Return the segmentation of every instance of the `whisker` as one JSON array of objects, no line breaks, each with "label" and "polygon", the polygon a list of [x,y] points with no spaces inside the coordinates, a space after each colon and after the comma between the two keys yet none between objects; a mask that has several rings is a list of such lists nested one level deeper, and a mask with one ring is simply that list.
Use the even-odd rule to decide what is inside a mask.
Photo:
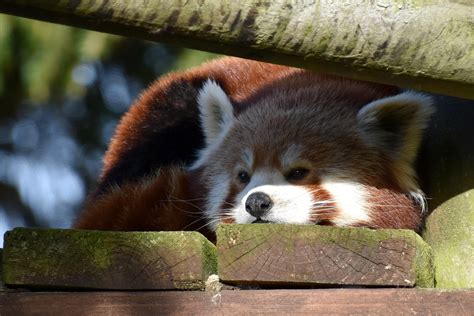
[{"label": "whisker", "polygon": [[216,218],[218,219],[214,219],[201,226],[196,229],[197,230],[199,230],[205,227],[210,225],[221,221],[223,219],[219,218]]},{"label": "whisker", "polygon": [[192,211],[186,210],[175,205],[173,207],[183,213],[188,214],[192,217],[197,217],[201,218],[202,216],[202,212],[200,211]]},{"label": "whisker", "polygon": [[337,201],[331,200],[327,200],[323,201],[317,201],[313,202],[313,205],[328,204],[333,204]]},{"label": "whisker", "polygon": [[[201,198],[197,198],[189,199],[185,199],[185,201],[200,201],[207,200],[207,198],[203,198],[205,197]],[[172,198],[178,200],[184,200],[179,198],[177,198],[179,197],[169,196]]]},{"label": "whisker", "polygon": [[173,196],[170,197],[173,198],[168,200],[171,202],[182,202],[195,207],[198,208],[200,207],[195,204],[190,202],[190,201],[194,201],[197,199],[188,199],[190,200],[186,199],[186,200],[173,197]]},{"label": "whisker", "polygon": [[383,207],[392,207],[403,208],[408,206],[405,204],[370,204],[370,206]]}]

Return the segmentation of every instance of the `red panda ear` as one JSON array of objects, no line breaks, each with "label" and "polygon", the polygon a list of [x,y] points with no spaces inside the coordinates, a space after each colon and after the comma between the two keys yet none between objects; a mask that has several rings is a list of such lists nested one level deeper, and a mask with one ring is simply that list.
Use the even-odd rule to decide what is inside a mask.
[{"label": "red panda ear", "polygon": [[227,95],[221,87],[213,79],[208,79],[204,84],[199,93],[197,102],[199,107],[201,120],[207,146],[213,144],[225,129],[228,126],[235,120],[232,103]]},{"label": "red panda ear", "polygon": [[374,101],[364,106],[357,114],[358,128],[366,142],[386,152],[395,160],[402,160],[407,163],[411,164],[416,156],[423,130],[426,126],[429,118],[434,111],[431,98],[422,94],[411,92],[405,92],[398,95],[388,97]]}]

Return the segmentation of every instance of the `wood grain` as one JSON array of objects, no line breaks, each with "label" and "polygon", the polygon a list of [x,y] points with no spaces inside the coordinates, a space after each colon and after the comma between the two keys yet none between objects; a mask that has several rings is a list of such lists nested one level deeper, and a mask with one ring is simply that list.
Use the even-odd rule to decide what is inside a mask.
[{"label": "wood grain", "polygon": [[309,314],[394,315],[471,315],[474,310],[474,290],[448,291],[412,289],[318,289],[316,290],[262,290],[222,291],[219,296],[212,296],[205,292],[190,291],[184,292],[171,291],[149,292],[73,292],[39,293],[41,292],[0,294],[0,315],[80,315],[235,315],[266,314],[289,315]]},{"label": "wood grain", "polygon": [[415,286],[433,287],[433,269],[430,249],[416,233],[406,230],[371,230],[363,228],[342,228],[307,225],[221,225],[217,231],[218,265],[219,275],[223,282],[240,285],[279,286],[351,285],[366,286],[374,286],[411,287]]},{"label": "wood grain", "polygon": [[119,289],[201,289],[210,274],[215,273],[216,267],[215,246],[197,232],[111,232],[47,229],[32,229],[18,228],[7,233],[5,239],[5,247],[3,255],[4,283],[11,287],[54,288]]},{"label": "wood grain", "polygon": [[163,41],[192,48],[265,61],[290,65],[365,80],[398,85],[409,88],[474,99],[474,27],[473,2],[468,0],[460,1],[402,1],[398,0],[370,1],[267,1],[256,0],[236,1],[224,0],[202,1],[163,0],[147,1],[139,0],[117,1],[99,0],[93,1],[77,0],[52,1],[48,0],[2,0],[0,4],[0,12],[111,33],[157,41]]}]

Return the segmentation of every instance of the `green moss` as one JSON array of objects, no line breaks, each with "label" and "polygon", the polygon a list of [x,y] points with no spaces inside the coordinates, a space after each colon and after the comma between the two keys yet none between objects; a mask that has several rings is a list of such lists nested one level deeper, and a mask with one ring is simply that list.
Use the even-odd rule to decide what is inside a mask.
[{"label": "green moss", "polygon": [[434,259],[436,267],[436,286],[440,288],[474,288],[474,282],[474,189],[457,195],[438,206],[431,215],[427,219],[424,237],[433,249]]},{"label": "green moss", "polygon": [[120,289],[193,289],[203,288],[208,275],[216,271],[215,247],[203,236],[196,232],[114,232],[44,229],[17,229],[7,234],[5,246],[5,283],[16,286],[47,287],[62,287]]},{"label": "green moss", "polygon": [[416,287],[431,288],[435,287],[435,269],[433,259],[433,255],[431,247],[425,242],[422,239],[419,235],[415,234],[416,244],[417,242],[416,254],[413,268],[416,272]]},{"label": "green moss", "polygon": [[[268,243],[263,249],[269,249],[273,246],[278,249],[276,253],[283,253],[287,256],[306,256],[303,249],[321,249],[315,251],[322,251],[327,248],[335,259],[341,254],[341,265],[346,265],[347,256],[359,256],[363,258],[361,262],[369,262],[374,267],[381,264],[387,265],[386,269],[390,269],[391,256],[396,255],[405,256],[399,261],[410,265],[402,270],[406,275],[406,279],[400,281],[402,286],[433,287],[434,281],[433,266],[430,247],[423,241],[421,237],[411,230],[375,230],[364,228],[347,228],[305,225],[220,225],[217,231],[219,266],[219,273],[223,278],[231,281],[235,271],[244,270],[260,261],[259,256],[265,251],[259,248],[260,244]],[[292,276],[296,280],[305,280],[306,268],[304,264],[300,275]],[[324,283],[325,275],[320,275],[311,280],[316,284]],[[336,278],[329,280],[335,284],[352,284]],[[356,276],[361,272],[354,268],[355,280],[364,284],[363,278],[358,280]],[[385,278],[386,272],[375,269],[380,273],[381,280]],[[378,283],[374,280],[374,285],[385,285],[389,283]],[[384,243],[395,249],[385,248]],[[280,263],[293,265],[290,258],[288,263]],[[244,255],[244,261],[240,261]],[[386,278],[387,282],[393,282]]]},{"label": "green moss", "polygon": [[109,268],[111,266],[112,262],[110,254],[110,252],[106,249],[97,248],[92,251],[92,261],[94,266],[101,270],[105,270]]},{"label": "green moss", "polygon": [[426,137],[424,141],[419,164],[421,177],[425,185],[424,191],[429,198],[428,202],[431,212],[426,221],[426,225],[423,235],[428,244],[432,247],[436,269],[436,286],[442,288],[474,288],[474,149],[472,137],[474,133],[474,127],[472,123],[474,115],[474,102],[443,97],[437,97],[436,102],[436,111],[426,132]]},{"label": "green moss", "polygon": [[205,273],[204,277],[206,280],[208,276],[212,274],[216,274],[217,272],[217,258],[216,249],[215,245],[202,236],[201,241],[203,249],[203,272]]}]

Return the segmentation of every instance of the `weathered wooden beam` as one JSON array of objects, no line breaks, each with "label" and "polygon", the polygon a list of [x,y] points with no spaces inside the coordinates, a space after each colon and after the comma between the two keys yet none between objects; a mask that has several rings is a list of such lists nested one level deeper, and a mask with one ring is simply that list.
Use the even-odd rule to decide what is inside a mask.
[{"label": "weathered wooden beam", "polygon": [[464,316],[471,315],[474,308],[474,290],[450,291],[411,289],[319,289],[315,290],[258,290],[222,291],[219,296],[212,296],[208,293],[196,291],[116,292],[92,292],[12,293],[0,296],[0,315],[29,315],[33,313],[39,315],[120,315],[124,314],[145,315],[206,315],[265,314],[288,315],[312,314],[349,315],[451,315]]},{"label": "weathered wooden beam", "polygon": [[310,225],[221,225],[217,232],[218,269],[219,277],[223,282],[240,285],[279,286],[357,285],[359,286],[434,287],[432,258],[429,246],[414,231],[402,230],[371,230],[363,228],[341,228]]},{"label": "weathered wooden beam", "polygon": [[0,292],[3,292],[5,289],[3,282],[3,266],[2,261],[3,263],[3,249],[0,248]]},{"label": "weathered wooden beam", "polygon": [[162,41],[198,49],[318,70],[364,80],[381,82],[416,89],[469,98],[474,98],[474,3],[467,1],[401,1],[397,0],[373,1],[263,1],[257,0],[235,1],[228,0],[198,1],[163,0],[157,1],[134,0],[124,1],[101,0],[97,1],[73,0],[60,1],[38,0],[2,0],[0,4],[0,12],[85,28],[157,41]]},{"label": "weathered wooden beam", "polygon": [[[441,204],[431,213],[426,222],[426,228],[424,236],[433,249],[434,261],[436,268],[436,273],[437,287],[442,288],[474,288],[474,189],[469,189],[447,199]],[[461,184],[462,179],[458,179]]]},{"label": "weathered wooden beam", "polygon": [[46,229],[32,229],[18,228],[6,233],[3,257],[4,281],[5,285],[13,287],[51,288],[119,289],[136,290],[163,289],[202,289],[209,275],[216,272],[215,246],[197,232],[110,232]]},{"label": "weathered wooden beam", "polygon": [[455,101],[450,98],[442,97],[436,99],[436,111],[431,119],[423,142],[418,161],[418,173],[422,182],[422,188],[428,198],[428,207],[430,213],[426,220],[422,238],[432,247],[435,265],[436,288],[474,288],[474,143],[473,139],[474,131],[474,101]]}]

